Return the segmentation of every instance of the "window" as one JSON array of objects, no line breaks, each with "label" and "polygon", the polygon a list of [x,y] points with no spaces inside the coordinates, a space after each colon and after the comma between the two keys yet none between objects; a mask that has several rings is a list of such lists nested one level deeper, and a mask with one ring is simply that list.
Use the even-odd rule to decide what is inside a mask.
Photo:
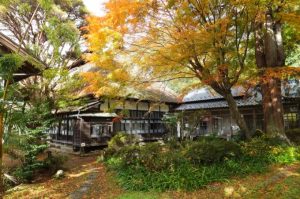
[{"label": "window", "polygon": [[62,120],[61,125],[61,135],[67,135],[68,129],[68,120]]},{"label": "window", "polygon": [[91,138],[97,138],[103,136],[110,136],[112,132],[112,125],[104,124],[95,124],[91,126]]},{"label": "window", "polygon": [[160,112],[156,111],[154,111],[150,113],[150,118],[155,119],[160,119]]},{"label": "window", "polygon": [[160,133],[164,132],[164,126],[160,120],[151,120],[150,123],[150,133]]},{"label": "window", "polygon": [[212,127],[213,133],[216,133],[222,130],[223,126],[223,118],[219,117],[214,117],[212,120]]},{"label": "window", "polygon": [[139,118],[143,118],[146,114],[146,111],[138,111],[138,116]]},{"label": "window", "polygon": [[100,125],[92,125],[92,129],[91,138],[96,138],[100,137]]},{"label": "window", "polygon": [[138,115],[138,111],[134,110],[130,110],[130,117],[132,118],[136,118]]},{"label": "window", "polygon": [[213,129],[214,131],[218,131],[219,127],[219,122],[217,118],[213,118]]},{"label": "window", "polygon": [[69,130],[68,135],[73,136],[74,132],[75,120],[69,120],[68,124],[69,126]]},{"label": "window", "polygon": [[207,127],[208,129],[207,122],[205,121],[201,121],[199,125],[200,127],[200,133],[207,133]]},{"label": "window", "polygon": [[59,129],[57,124],[55,124],[55,126],[53,128],[53,134],[59,134]]},{"label": "window", "polygon": [[298,127],[297,122],[298,124],[299,117],[297,113],[286,113],[288,114],[284,114],[284,124],[286,129],[298,128],[296,127]]}]

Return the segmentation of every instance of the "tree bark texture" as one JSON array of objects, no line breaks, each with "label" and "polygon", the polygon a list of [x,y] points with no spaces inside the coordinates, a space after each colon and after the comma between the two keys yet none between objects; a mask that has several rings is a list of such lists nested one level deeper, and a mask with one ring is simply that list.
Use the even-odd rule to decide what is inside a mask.
[{"label": "tree bark texture", "polygon": [[246,139],[250,139],[251,137],[251,133],[246,123],[244,118],[238,109],[237,104],[231,92],[225,94],[224,98],[225,98],[227,102],[229,107],[230,113],[232,117],[239,127],[242,133],[245,137]]},{"label": "tree bark texture", "polygon": [[[281,67],[285,65],[285,59],[283,46],[282,31],[282,26],[281,22],[273,18],[273,14],[271,10],[266,13],[266,19],[265,23],[258,23],[256,27],[255,37],[256,41],[255,45],[256,63],[259,69],[261,69],[264,73],[267,68]],[[285,136],[284,132],[283,107],[282,103],[281,86],[281,79],[274,77],[268,77],[268,73],[263,78],[261,82],[262,99],[262,103],[264,116],[264,130],[267,135],[283,135]]]}]

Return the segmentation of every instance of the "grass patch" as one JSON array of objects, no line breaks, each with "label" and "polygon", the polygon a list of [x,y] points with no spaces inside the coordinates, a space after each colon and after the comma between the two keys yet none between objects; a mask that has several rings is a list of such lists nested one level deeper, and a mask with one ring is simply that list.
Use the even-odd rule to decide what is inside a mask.
[{"label": "grass patch", "polygon": [[154,192],[129,192],[127,193],[126,193],[119,197],[118,199],[142,199],[140,198],[147,199],[172,199],[166,194]]}]

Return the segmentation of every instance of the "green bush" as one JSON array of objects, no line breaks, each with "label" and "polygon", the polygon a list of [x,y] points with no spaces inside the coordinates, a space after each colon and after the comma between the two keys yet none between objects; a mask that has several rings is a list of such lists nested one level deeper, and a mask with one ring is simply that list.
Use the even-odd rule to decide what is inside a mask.
[{"label": "green bush", "polygon": [[119,157],[122,161],[123,165],[135,166],[139,164],[140,162],[141,154],[141,150],[139,146],[133,145],[131,146],[127,146],[122,148],[122,150],[120,150],[114,154],[114,156]]},{"label": "green bush", "polygon": [[220,139],[202,139],[201,141],[195,142],[189,146],[187,148],[185,152],[184,150],[184,155],[191,163],[196,164],[208,164],[221,162],[225,160],[226,159],[239,157],[241,154],[241,150],[239,145],[235,143]]},{"label": "green bush", "polygon": [[286,135],[290,140],[291,141],[296,144],[299,145],[300,145],[300,128],[296,128],[294,129],[290,129],[286,131]]},{"label": "green bush", "polygon": [[122,155],[122,152],[119,151],[124,150],[125,147],[129,146],[133,146],[137,144],[138,143],[138,139],[135,135],[124,133],[126,132],[118,132],[108,143],[108,147],[102,151],[102,157],[98,159],[101,160],[106,160],[114,156],[115,155]]},{"label": "green bush", "polygon": [[117,151],[121,149],[121,148],[125,146],[132,145],[136,144],[138,141],[137,137],[135,135],[126,133],[124,132],[118,132],[108,143],[108,147],[109,149],[113,149]]},{"label": "green bush", "polygon": [[167,146],[162,146],[158,143],[150,143],[143,146],[138,146],[136,145],[123,147],[122,149],[115,153],[111,157],[118,158],[117,164],[134,168],[142,167],[150,171],[154,171],[156,172],[164,170],[171,170],[177,165],[181,163],[179,162],[185,161],[183,156],[178,152],[170,150]]},{"label": "green bush", "polygon": [[182,155],[179,151],[173,150],[166,146],[161,146],[160,144],[156,143],[151,143],[141,147],[141,155],[140,159],[141,161],[141,165],[150,171],[156,171],[156,172],[164,170],[172,170],[178,165],[185,161],[186,161]]},{"label": "green bush", "polygon": [[252,173],[260,173],[265,172],[270,164],[275,163],[290,163],[295,161],[299,156],[299,148],[289,146],[281,140],[276,138],[267,138],[263,136],[251,139],[249,142],[242,142],[239,144],[216,138],[205,138],[195,141],[174,142],[163,145],[156,143],[148,143],[144,146],[133,145],[125,146],[115,152],[105,160],[106,165],[116,173],[118,181],[125,189],[139,191],[143,191],[156,190],[161,191],[170,190],[178,190],[182,189],[191,191],[207,185],[208,183],[225,181],[234,176],[241,176],[248,175]]},{"label": "green bush", "polygon": [[63,169],[63,165],[67,160],[67,156],[59,155],[52,155],[48,157],[43,161],[44,168],[48,170],[51,174],[54,174],[57,170],[62,169]]},{"label": "green bush", "polygon": [[297,160],[298,157],[296,148],[288,145],[282,140],[278,138],[272,138],[264,137],[264,136],[260,138],[254,138],[250,140],[252,141],[246,142],[245,142],[241,144],[243,153],[245,158],[258,160],[259,161],[263,161],[271,163],[289,163]]},{"label": "green bush", "polygon": [[28,164],[23,164],[22,167],[17,168],[13,173],[13,175],[17,177],[19,181],[27,182],[31,182],[34,178],[34,173],[38,170],[42,169],[44,166],[43,162],[41,161],[34,161],[36,162],[26,163]]}]

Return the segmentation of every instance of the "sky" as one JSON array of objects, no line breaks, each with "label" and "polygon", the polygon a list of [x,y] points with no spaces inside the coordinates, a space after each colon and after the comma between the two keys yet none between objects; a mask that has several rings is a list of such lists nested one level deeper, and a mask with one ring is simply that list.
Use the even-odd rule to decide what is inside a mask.
[{"label": "sky", "polygon": [[83,0],[83,1],[87,8],[91,13],[92,14],[98,16],[103,16],[105,14],[105,10],[103,4],[104,3],[108,1],[109,0]]}]

